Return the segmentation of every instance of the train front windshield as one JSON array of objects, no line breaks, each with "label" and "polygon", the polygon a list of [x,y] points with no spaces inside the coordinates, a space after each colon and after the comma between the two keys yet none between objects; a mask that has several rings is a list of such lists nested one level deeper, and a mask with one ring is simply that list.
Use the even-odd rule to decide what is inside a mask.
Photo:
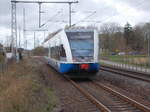
[{"label": "train front windshield", "polygon": [[73,58],[74,61],[79,62],[84,62],[82,61],[86,62],[84,61],[88,62],[92,61],[94,56],[94,32],[66,32],[70,45]]}]

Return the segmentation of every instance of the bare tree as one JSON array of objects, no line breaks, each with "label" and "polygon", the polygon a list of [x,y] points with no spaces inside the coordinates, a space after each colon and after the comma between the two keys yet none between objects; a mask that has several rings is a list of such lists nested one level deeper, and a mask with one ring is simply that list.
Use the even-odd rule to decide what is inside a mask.
[{"label": "bare tree", "polygon": [[[123,37],[122,35],[122,31],[123,31],[121,26],[119,24],[115,23],[107,23],[103,24],[100,28],[101,36],[100,34],[102,47],[104,49],[106,49],[110,52],[114,52],[118,51],[122,49],[119,43],[118,45],[118,42],[121,42],[123,44],[124,42],[122,41],[124,41],[122,37]],[[119,48],[121,49],[118,49]]]}]

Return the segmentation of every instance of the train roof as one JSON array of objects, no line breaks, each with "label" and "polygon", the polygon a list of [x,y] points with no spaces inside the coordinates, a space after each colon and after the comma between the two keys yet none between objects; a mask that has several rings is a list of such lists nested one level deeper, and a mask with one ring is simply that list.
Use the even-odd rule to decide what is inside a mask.
[{"label": "train roof", "polygon": [[75,29],[71,28],[69,29],[60,29],[54,32],[49,34],[47,38],[45,39],[43,43],[47,42],[49,40],[59,33],[63,30],[65,31],[63,32],[94,32],[95,29],[80,29],[76,28],[78,29],[74,28]]}]

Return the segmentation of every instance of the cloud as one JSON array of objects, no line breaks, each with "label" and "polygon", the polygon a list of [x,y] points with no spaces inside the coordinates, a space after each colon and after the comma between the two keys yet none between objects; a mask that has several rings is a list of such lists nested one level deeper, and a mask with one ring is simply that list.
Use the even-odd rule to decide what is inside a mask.
[{"label": "cloud", "polygon": [[[72,4],[72,10],[76,13],[72,13],[72,24],[76,23],[79,22],[78,24],[76,25],[89,25],[94,24],[98,26],[105,22],[116,22],[122,25],[124,25],[127,21],[134,25],[140,22],[150,22],[150,1],[148,0],[79,0],[79,4]],[[51,32],[61,27],[61,28],[65,26],[69,20],[69,16],[68,18],[69,13],[68,8],[68,4],[42,4],[42,9],[45,13],[42,14],[42,23],[46,23],[50,18],[51,20],[42,28],[46,28]],[[23,8],[25,8],[26,12],[26,28],[29,29],[37,29],[38,27],[38,5],[36,4],[17,4],[17,25],[22,27],[23,23]],[[10,32],[11,24],[11,4],[10,0],[0,0],[0,21],[1,35],[5,36],[6,35],[11,34],[6,32],[6,28]],[[88,16],[92,14],[88,12],[93,12],[96,11],[96,13],[91,16]],[[84,22],[86,21],[100,21],[98,22]],[[62,12],[58,14],[57,14],[60,10]],[[61,22],[65,20],[65,23]],[[46,0],[49,1],[53,1],[51,0]],[[59,1],[57,0],[52,0],[55,1]],[[73,1],[75,0],[71,0],[69,1]],[[33,37],[33,33],[31,36]],[[80,22],[79,21],[83,20]]]},{"label": "cloud", "polygon": [[[77,4],[73,4],[73,10],[77,11],[76,12],[76,14],[72,14],[73,22],[74,23],[91,14],[86,12],[89,11],[96,11],[96,14],[95,14],[84,21],[89,20],[98,20],[98,21],[102,20],[103,21],[106,17],[106,22],[107,20],[107,18],[112,18],[120,16],[120,17],[130,21],[131,19],[134,20],[133,24],[135,24],[141,21],[148,21],[146,20],[141,20],[134,17],[137,17],[149,15],[148,13],[150,9],[150,1],[144,0],[119,0],[79,0],[79,3]],[[30,4],[19,4],[21,5],[17,5],[17,20],[18,24],[22,25],[22,11],[24,6],[26,9],[26,21],[27,25],[29,28],[33,28],[38,26],[38,5],[36,4],[28,5]],[[46,13],[42,14],[42,22],[44,23],[51,17],[57,13],[58,11],[63,9],[63,16],[60,15],[55,17],[57,18],[53,20],[62,21],[68,21],[68,5],[48,4],[44,4],[43,3],[42,8]],[[0,17],[1,15],[0,21],[0,25],[5,27],[10,28],[11,16],[11,5],[10,0],[1,0],[0,3],[1,4],[0,11]],[[120,21],[117,22],[121,23],[122,22],[122,18]],[[51,25],[50,21],[48,25]],[[27,0],[29,1],[31,0]],[[54,1],[56,0],[52,0]],[[63,1],[65,0],[61,0]],[[71,1],[73,0],[69,0]]]},{"label": "cloud", "polygon": [[123,3],[121,4],[125,4],[137,10],[148,11],[149,12],[150,11],[150,7],[149,7],[150,5],[150,1],[148,0],[114,0],[112,1]]}]

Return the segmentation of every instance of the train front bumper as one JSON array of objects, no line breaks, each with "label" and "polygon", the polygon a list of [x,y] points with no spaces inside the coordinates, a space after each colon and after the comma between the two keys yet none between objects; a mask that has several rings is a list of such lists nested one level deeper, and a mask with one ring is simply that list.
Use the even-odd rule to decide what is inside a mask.
[{"label": "train front bumper", "polygon": [[60,63],[59,70],[60,73],[64,73],[75,72],[98,72],[99,71],[99,67],[100,67],[99,63],[80,63],[76,64],[72,63]]}]

